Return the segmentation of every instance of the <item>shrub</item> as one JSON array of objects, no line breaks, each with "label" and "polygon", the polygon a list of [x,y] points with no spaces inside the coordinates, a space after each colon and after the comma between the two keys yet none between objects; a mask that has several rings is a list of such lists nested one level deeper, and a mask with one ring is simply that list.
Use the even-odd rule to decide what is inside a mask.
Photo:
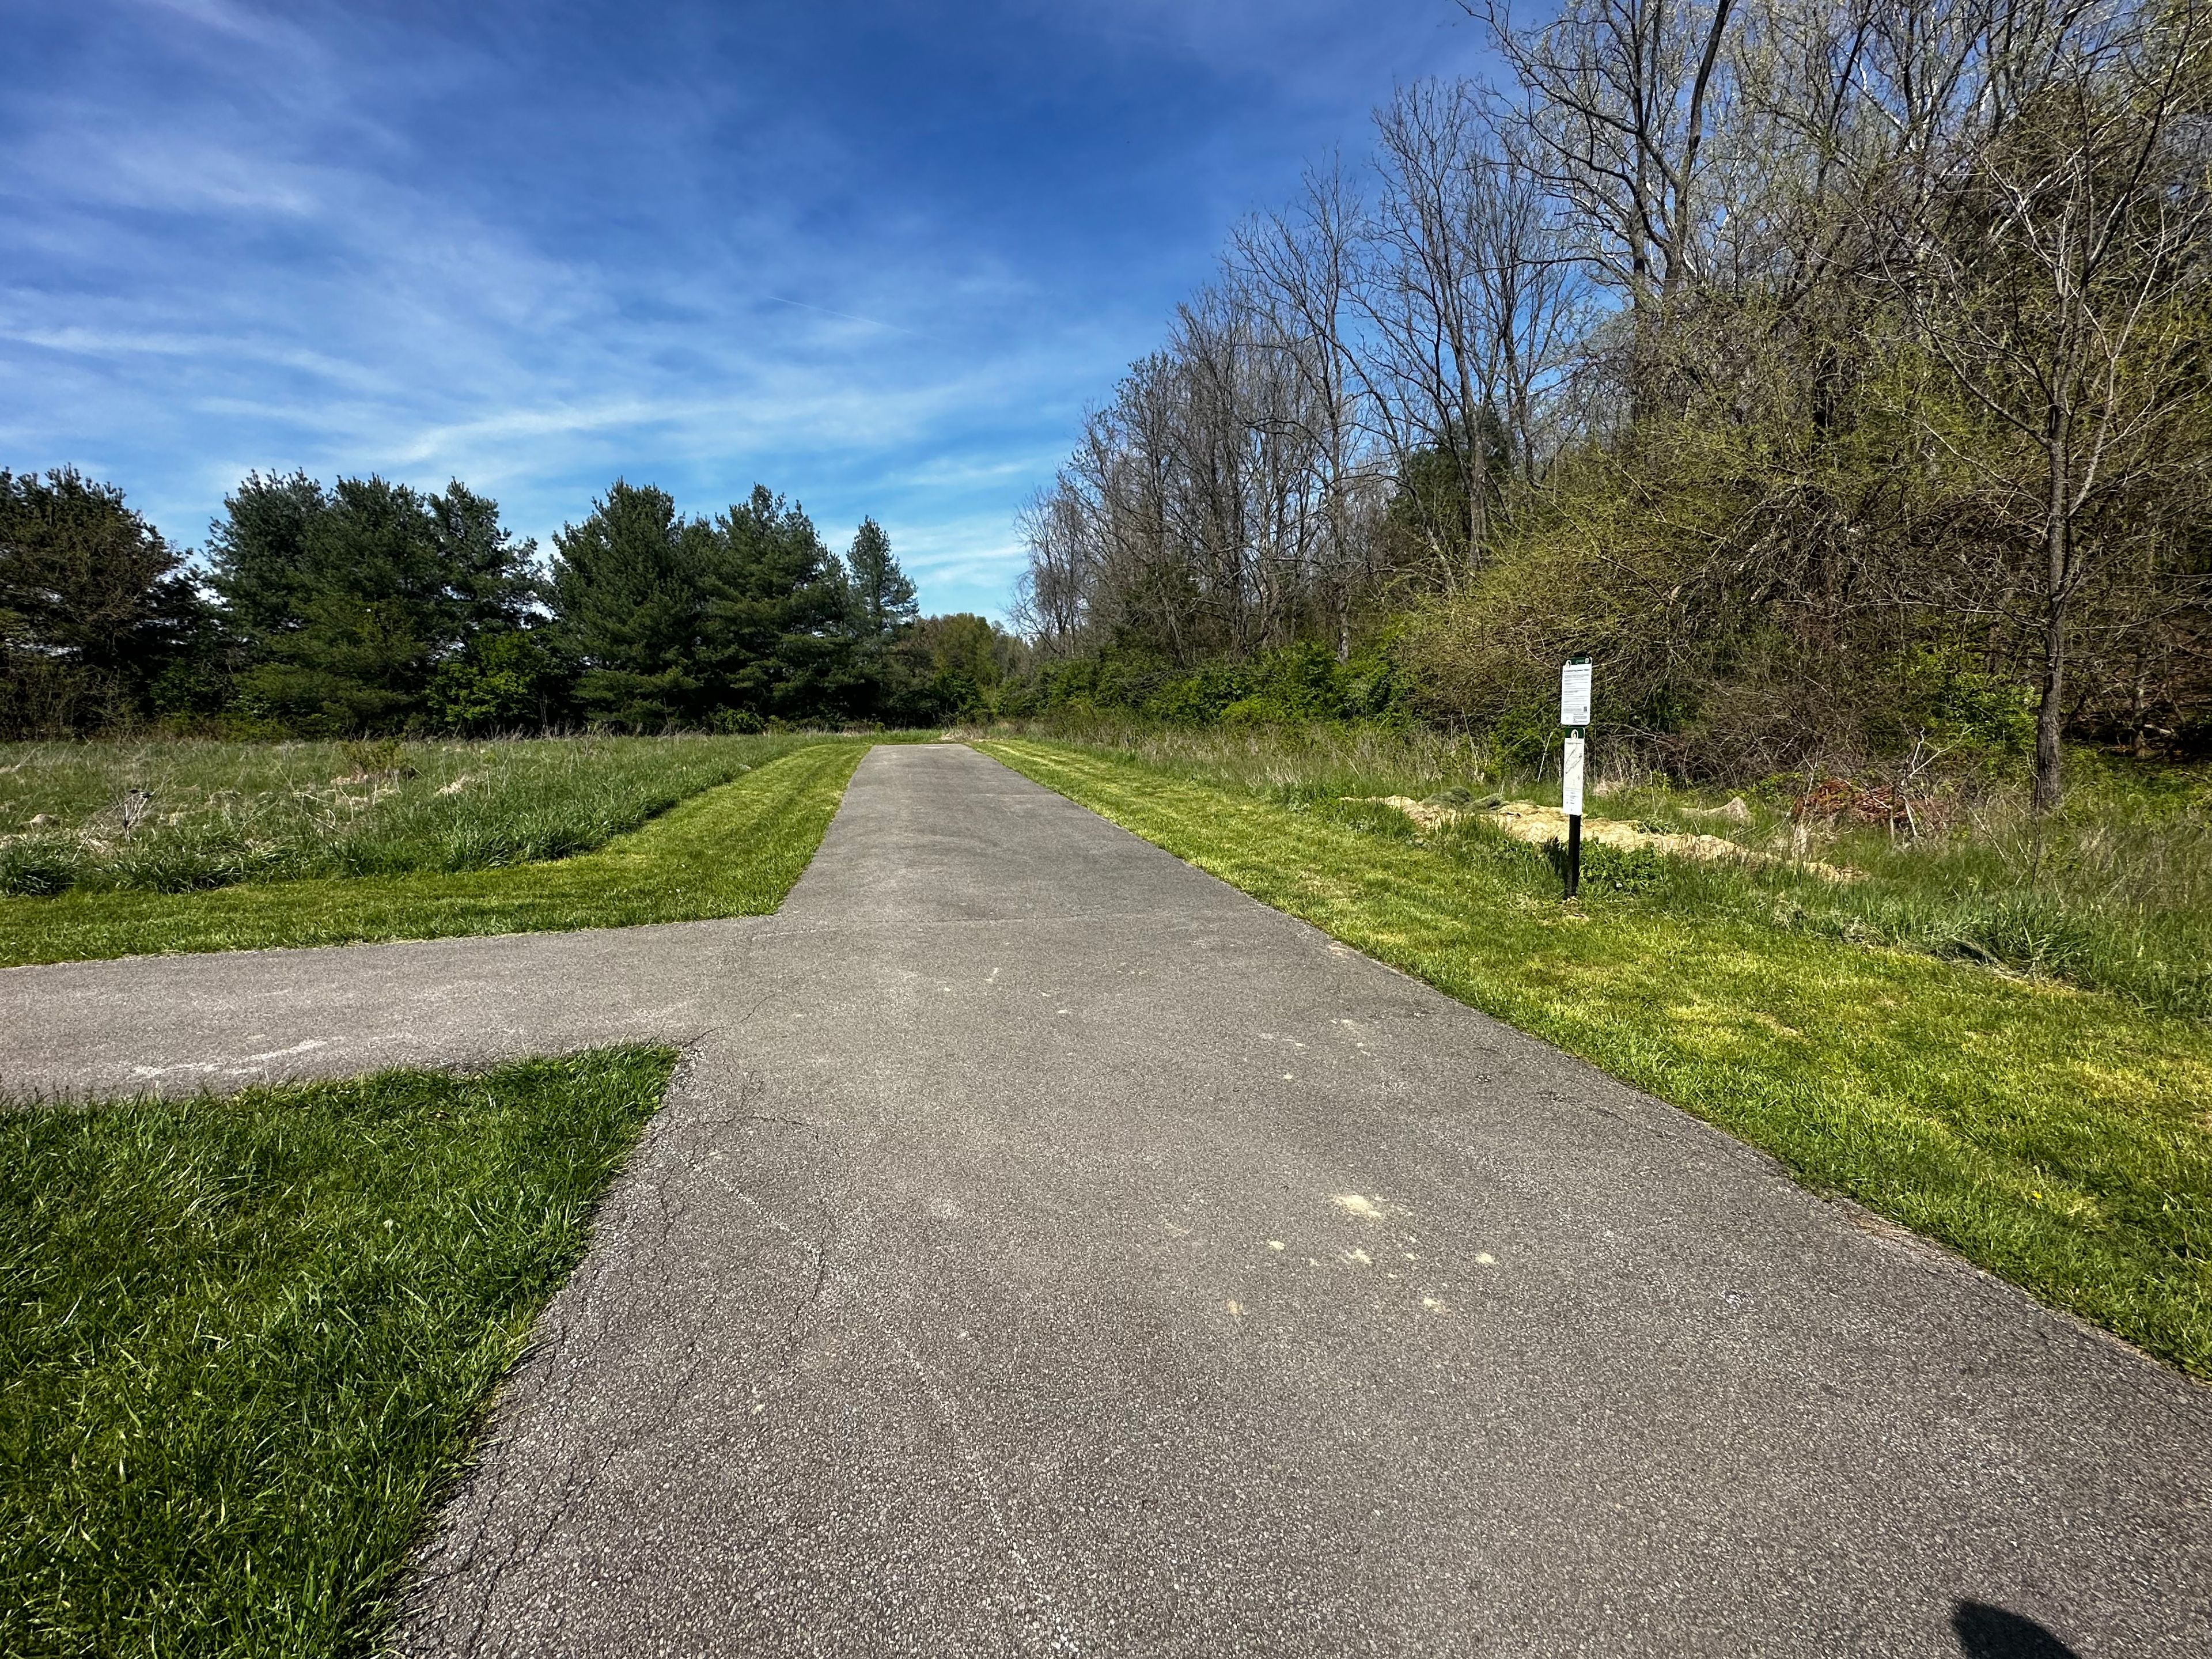
[{"label": "shrub", "polygon": [[65,891],[76,882],[82,865],[82,850],[72,839],[33,835],[17,838],[0,846],[0,895],[27,896],[52,896]]}]

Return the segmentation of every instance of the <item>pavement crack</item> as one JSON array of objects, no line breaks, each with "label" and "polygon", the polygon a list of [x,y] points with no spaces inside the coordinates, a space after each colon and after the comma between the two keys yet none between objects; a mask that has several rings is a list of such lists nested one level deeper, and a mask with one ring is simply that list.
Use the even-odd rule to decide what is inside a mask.
[{"label": "pavement crack", "polygon": [[923,1388],[938,1418],[951,1437],[989,1516],[1000,1546],[1015,1567],[1018,1578],[1045,1631],[1047,1650],[1061,1654],[1080,1653],[1081,1644],[1055,1598],[1017,1540],[979,1454],[955,1402],[904,1338],[890,1330],[878,1319],[878,1331],[895,1347]]}]

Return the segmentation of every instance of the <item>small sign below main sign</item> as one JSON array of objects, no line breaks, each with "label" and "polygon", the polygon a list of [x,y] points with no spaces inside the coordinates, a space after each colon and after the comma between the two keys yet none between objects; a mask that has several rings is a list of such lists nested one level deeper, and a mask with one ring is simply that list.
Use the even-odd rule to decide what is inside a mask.
[{"label": "small sign below main sign", "polygon": [[1564,741],[1562,762],[1562,811],[1571,818],[1580,818],[1584,810],[1585,742],[1580,736],[1570,736]]},{"label": "small sign below main sign", "polygon": [[1587,657],[1579,657],[1567,662],[1562,668],[1560,725],[1570,727],[1584,727],[1591,724],[1592,682],[1592,665]]}]

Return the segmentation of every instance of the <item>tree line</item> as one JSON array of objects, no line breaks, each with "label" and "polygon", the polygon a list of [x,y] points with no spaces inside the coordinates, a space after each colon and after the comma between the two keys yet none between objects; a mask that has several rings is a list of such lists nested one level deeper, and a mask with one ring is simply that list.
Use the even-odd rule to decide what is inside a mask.
[{"label": "tree line", "polygon": [[1021,644],[976,616],[921,617],[915,590],[877,522],[865,519],[842,557],[828,547],[803,509],[763,487],[718,515],[685,516],[665,490],[618,481],[556,537],[550,561],[502,526],[496,503],[456,481],[435,494],[371,476],[322,483],[302,474],[250,476],[228,498],[197,566],[127,504],[123,490],[65,468],[43,473],[0,471],[0,737],[52,736],[165,726],[249,734],[495,733],[583,726],[634,732],[763,730],[769,723],[915,725],[954,718],[983,702],[1020,667]]},{"label": "tree line", "polygon": [[1066,699],[1188,700],[1206,675],[1234,691],[1281,653],[1333,652],[1345,684],[1387,685],[1395,708],[1507,732],[1544,726],[1560,659],[1591,653],[1608,728],[1678,773],[1745,775],[1808,765],[1914,769],[1952,756],[2019,766],[2045,806],[2058,800],[2065,738],[2169,753],[2212,742],[2212,416],[2207,275],[2212,252],[2212,8],[2185,0],[1571,0],[1533,27],[1478,6],[1505,76],[1407,86],[1376,116],[1372,159],[1312,166],[1296,201],[1236,228],[1214,282],[1178,307],[1166,341],[1090,414],[1076,451],[1029,510],[1022,617]]}]

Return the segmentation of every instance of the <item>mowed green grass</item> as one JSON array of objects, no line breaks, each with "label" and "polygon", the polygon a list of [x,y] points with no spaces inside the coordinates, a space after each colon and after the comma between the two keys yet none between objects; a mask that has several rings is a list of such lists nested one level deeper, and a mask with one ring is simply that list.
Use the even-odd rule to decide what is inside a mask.
[{"label": "mowed green grass", "polygon": [[409,1072],[175,1103],[0,1106],[0,1652],[12,1656],[368,1654],[389,1613],[399,1572],[441,1493],[464,1462],[495,1386],[522,1352],[532,1317],[585,1251],[593,1207],[659,1101],[676,1056],[665,1049],[627,1048],[517,1063],[472,1077]]},{"label": "mowed green grass", "polygon": [[633,831],[575,857],[447,872],[417,869],[393,874],[237,884],[189,893],[73,890],[53,897],[0,897],[0,966],[171,951],[200,951],[629,925],[773,912],[807,866],[868,743],[864,740],[817,738],[690,797]]},{"label": "mowed green grass", "polygon": [[1129,758],[1024,739],[979,744],[1004,763],[1259,898],[1765,1149],[1809,1186],[1844,1194],[2201,1377],[2212,1378],[2212,1027],[2119,998],[1896,949],[1825,939],[1738,915],[1678,912],[1628,894],[1565,905],[1525,880],[1526,849],[1492,847],[1478,836],[1425,843],[1401,815],[1371,806],[1337,815],[1183,776]]},{"label": "mowed green grass", "polygon": [[[1735,792],[1685,787],[1638,772],[1595,779],[1593,816],[1730,839],[1754,857],[1709,864],[1589,848],[1584,884],[1593,896],[1628,889],[1671,912],[1740,919],[1842,943],[1891,945],[2110,992],[2159,1012],[2212,1018],[2212,767],[2130,761],[2080,746],[2069,751],[2065,805],[2054,814],[2033,811],[2023,774],[2008,782],[1950,781],[1920,798],[1912,822],[1893,830],[1824,818],[1795,822],[1791,811],[1811,779],[1778,777],[1745,791],[1739,818],[1713,813]],[[1401,795],[1419,799],[1457,789],[1474,800],[1494,793],[1557,805],[1557,766],[1537,778],[1470,734],[1334,725],[1174,727],[1097,718],[1079,730],[1013,732],[1094,753],[1121,753],[1165,775],[1254,793],[1294,809],[1342,818],[1363,816],[1357,798]],[[1533,849],[1515,854],[1531,886],[1552,887],[1558,879]],[[1851,869],[1863,878],[1834,883],[1796,866],[1804,857]]]}]

